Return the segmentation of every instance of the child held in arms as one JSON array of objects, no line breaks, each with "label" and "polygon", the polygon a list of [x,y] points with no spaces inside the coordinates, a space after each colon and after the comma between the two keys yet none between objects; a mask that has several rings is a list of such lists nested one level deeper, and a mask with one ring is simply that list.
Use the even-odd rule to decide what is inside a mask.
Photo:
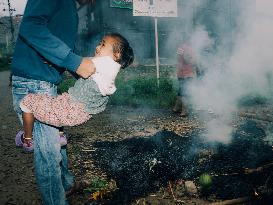
[{"label": "child held in arms", "polygon": [[90,119],[92,115],[104,111],[110,95],[112,95],[116,90],[115,83],[115,79],[120,69],[124,69],[132,63],[134,59],[134,53],[127,40],[121,35],[117,33],[111,33],[105,35],[101,42],[96,46],[95,55],[92,59],[96,69],[95,73],[86,79],[80,78],[76,81],[73,87],[69,88],[69,91],[55,97],[41,94],[29,94],[21,101],[20,106],[23,112],[23,120],[24,132],[19,132],[16,137],[16,146],[22,146],[25,151],[33,151],[32,137],[32,133],[35,119],[50,125],[58,127],[67,126],[74,126],[82,124]]}]

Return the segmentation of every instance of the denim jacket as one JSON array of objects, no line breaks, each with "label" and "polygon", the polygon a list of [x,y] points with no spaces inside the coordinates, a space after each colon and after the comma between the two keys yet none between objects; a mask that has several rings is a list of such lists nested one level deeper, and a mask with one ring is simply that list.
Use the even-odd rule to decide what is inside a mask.
[{"label": "denim jacket", "polygon": [[73,53],[77,36],[78,18],[76,4],[75,0],[28,0],[23,18],[21,23],[11,66],[12,74],[17,76],[50,82],[57,85],[62,79],[62,74],[66,69],[75,73],[83,58]]}]

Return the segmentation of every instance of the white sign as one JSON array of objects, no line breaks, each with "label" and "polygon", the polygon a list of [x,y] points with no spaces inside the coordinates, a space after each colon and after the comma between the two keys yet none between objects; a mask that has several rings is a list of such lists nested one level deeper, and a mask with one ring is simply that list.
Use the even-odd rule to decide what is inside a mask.
[{"label": "white sign", "polygon": [[163,17],[177,17],[177,0],[133,0],[133,16],[144,16]]}]

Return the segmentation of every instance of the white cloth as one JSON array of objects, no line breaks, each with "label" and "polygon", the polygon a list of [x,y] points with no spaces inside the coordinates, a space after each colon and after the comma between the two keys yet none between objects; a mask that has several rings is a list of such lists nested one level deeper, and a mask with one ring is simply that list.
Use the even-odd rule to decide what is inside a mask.
[{"label": "white cloth", "polygon": [[115,79],[120,69],[121,65],[113,60],[110,56],[104,56],[102,57],[95,57],[91,59],[93,62],[96,68],[96,72],[91,76],[95,82],[96,82],[101,93],[104,96],[113,94],[116,90],[115,81]]}]

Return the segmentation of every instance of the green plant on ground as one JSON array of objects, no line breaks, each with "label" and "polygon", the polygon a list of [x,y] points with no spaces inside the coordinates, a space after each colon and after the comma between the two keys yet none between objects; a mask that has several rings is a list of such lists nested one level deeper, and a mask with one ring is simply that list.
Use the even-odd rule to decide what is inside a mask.
[{"label": "green plant on ground", "polygon": [[76,80],[76,79],[71,76],[65,76],[64,80],[58,85],[58,93],[60,94],[64,92],[67,92],[69,88],[73,86]]},{"label": "green plant on ground", "polygon": [[97,177],[93,179],[88,187],[84,189],[85,192],[89,192],[91,193],[103,190],[107,188],[108,184],[108,182],[104,179]]},{"label": "green plant on ground", "polygon": [[110,100],[110,104],[117,105],[126,105],[138,107],[141,106],[147,106],[155,108],[162,108],[171,107],[175,100],[176,96],[175,88],[174,88],[172,80],[168,78],[163,78],[159,79],[159,84],[157,84],[157,79],[153,77],[145,77],[147,78],[140,77],[136,77],[131,79],[127,80],[120,78],[118,78],[116,83],[117,87],[116,93],[111,96]]}]

